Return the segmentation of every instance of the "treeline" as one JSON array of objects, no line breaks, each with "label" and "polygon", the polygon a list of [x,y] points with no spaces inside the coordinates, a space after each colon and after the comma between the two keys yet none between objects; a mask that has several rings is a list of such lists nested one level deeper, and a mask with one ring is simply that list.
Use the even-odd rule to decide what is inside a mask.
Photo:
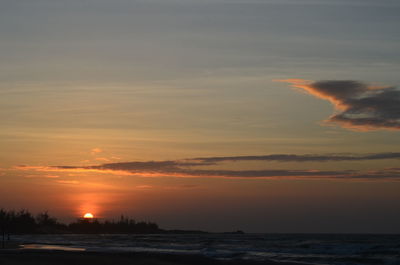
[{"label": "treeline", "polygon": [[10,234],[59,234],[66,233],[89,234],[110,234],[125,233],[123,234],[161,233],[166,232],[159,228],[157,224],[150,222],[137,222],[134,220],[123,216],[117,221],[108,221],[108,220],[101,222],[96,219],[81,219],[69,224],[64,224],[60,222],[54,217],[50,216],[46,211],[35,216],[26,210],[16,211],[8,211],[0,208],[0,230],[4,237]]},{"label": "treeline", "polygon": [[101,233],[120,234],[143,234],[160,233],[165,231],[160,229],[156,223],[148,222],[136,222],[135,220],[122,216],[118,221],[107,221],[101,222],[96,219],[81,219],[76,222],[72,223],[68,225],[68,230],[74,233],[92,233],[97,234]]}]

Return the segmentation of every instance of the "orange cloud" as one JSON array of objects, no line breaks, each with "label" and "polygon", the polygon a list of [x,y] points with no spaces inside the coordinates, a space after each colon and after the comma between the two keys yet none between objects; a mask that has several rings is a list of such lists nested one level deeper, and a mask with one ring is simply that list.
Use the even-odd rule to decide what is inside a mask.
[{"label": "orange cloud", "polygon": [[81,183],[80,182],[76,180],[57,180],[56,182],[61,184],[65,184],[74,185]]},{"label": "orange cloud", "polygon": [[98,161],[108,162],[111,161],[107,158],[103,157],[98,157],[94,159]]},{"label": "orange cloud", "polygon": [[337,109],[343,109],[346,107],[341,105],[343,103],[334,96],[328,93],[323,91],[319,91],[313,88],[312,83],[313,85],[313,81],[300,79],[286,79],[284,80],[276,80],[274,81],[281,82],[290,83],[292,88],[297,88],[302,89],[299,91],[307,92],[307,93],[317,97],[323,99],[330,101]]},{"label": "orange cloud", "polygon": [[150,189],[154,187],[150,185],[149,185],[139,185],[135,187],[138,189]]},{"label": "orange cloud", "polygon": [[48,178],[52,179],[59,178],[59,176],[55,175],[25,175],[24,178]]},{"label": "orange cloud", "polygon": [[93,155],[103,152],[103,150],[99,148],[94,148],[91,150],[91,154]]}]

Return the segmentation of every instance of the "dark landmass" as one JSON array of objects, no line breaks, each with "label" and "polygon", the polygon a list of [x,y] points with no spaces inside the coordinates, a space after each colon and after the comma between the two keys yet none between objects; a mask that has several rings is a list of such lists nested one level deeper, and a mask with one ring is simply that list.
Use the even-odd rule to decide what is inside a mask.
[{"label": "dark landmass", "polygon": [[[97,219],[85,219],[81,218],[76,221],[69,224],[64,224],[58,221],[57,218],[50,216],[46,211],[35,216],[26,210],[16,211],[8,211],[0,208],[0,231],[5,241],[11,234],[165,234],[207,234],[208,232],[197,230],[169,230],[161,229],[156,223],[150,222],[137,221],[133,219],[122,216],[117,221],[113,220],[108,220],[100,221]],[[234,232],[225,232],[232,234],[243,234],[243,231],[238,230]]]},{"label": "dark landmass", "polygon": [[246,233],[241,230],[236,230],[238,231],[230,232],[225,232],[222,234],[244,234]]},{"label": "dark landmass", "polygon": [[209,234],[209,232],[198,230],[163,230],[163,233],[170,234]]},{"label": "dark landmass", "polygon": [[10,234],[65,234],[67,233],[82,234],[145,234],[164,233],[166,231],[159,228],[156,223],[139,221],[121,216],[118,221],[111,220],[113,221],[106,220],[101,222],[97,219],[79,219],[75,222],[68,224],[64,224],[60,222],[54,217],[50,216],[47,212],[41,213],[34,217],[28,210],[14,211],[7,211],[1,208],[0,213],[0,230],[5,238]]},{"label": "dark landmass", "polygon": [[0,250],[0,264],[15,265],[86,265],[90,264],[103,265],[113,265],[117,264],[126,265],[134,264],[137,265],[302,265],[298,263],[293,263],[266,261],[256,261],[238,260],[228,261],[214,260],[203,256],[195,255],[181,255],[145,253],[112,253],[90,252],[70,252],[58,251],[20,250],[17,249],[13,250]]}]

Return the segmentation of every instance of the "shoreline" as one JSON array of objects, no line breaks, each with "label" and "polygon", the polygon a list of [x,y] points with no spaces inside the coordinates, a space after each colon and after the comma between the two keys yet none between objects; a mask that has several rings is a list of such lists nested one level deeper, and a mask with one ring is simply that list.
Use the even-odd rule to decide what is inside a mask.
[{"label": "shoreline", "polygon": [[112,252],[90,251],[70,251],[56,250],[34,249],[25,249],[16,247],[12,248],[0,249],[0,264],[15,265],[85,265],[89,264],[104,265],[128,264],[143,265],[302,265],[301,263],[285,262],[277,262],[269,260],[260,261],[240,260],[242,259],[232,260],[219,260],[195,254],[176,254],[137,252]]}]

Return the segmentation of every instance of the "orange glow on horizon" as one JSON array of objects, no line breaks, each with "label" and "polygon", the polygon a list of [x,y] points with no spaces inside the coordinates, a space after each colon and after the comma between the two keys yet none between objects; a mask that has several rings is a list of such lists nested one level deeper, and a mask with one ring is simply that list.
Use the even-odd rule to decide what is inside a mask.
[{"label": "orange glow on horizon", "polygon": [[94,218],[93,214],[89,213],[86,213],[83,217],[85,218],[83,219],[90,219]]}]

